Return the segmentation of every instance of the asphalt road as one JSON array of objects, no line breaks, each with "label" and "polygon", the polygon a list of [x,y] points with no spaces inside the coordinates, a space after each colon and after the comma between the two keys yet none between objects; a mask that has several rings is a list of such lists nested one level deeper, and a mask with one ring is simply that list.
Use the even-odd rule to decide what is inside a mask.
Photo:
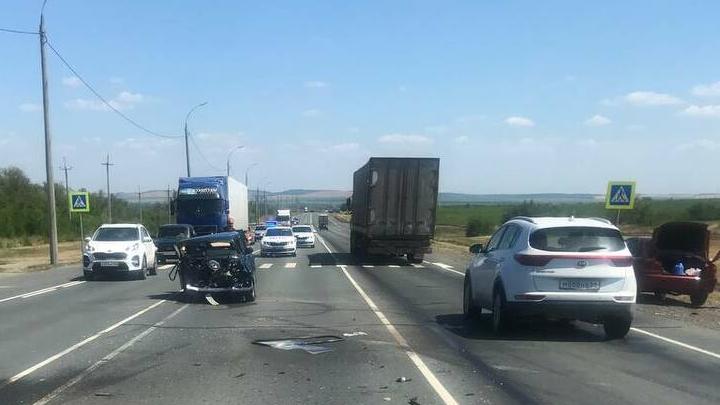
[{"label": "asphalt road", "polygon": [[[290,404],[360,404],[545,403],[551,404],[604,403],[693,404],[720,403],[720,341],[716,332],[638,313],[632,331],[624,340],[606,341],[601,327],[587,324],[526,323],[499,340],[489,333],[486,319],[468,324],[461,319],[462,269],[455,258],[430,256],[425,264],[413,266],[400,259],[356,263],[349,254],[349,226],[331,219],[330,229],[322,232],[314,249],[302,249],[293,258],[258,258],[258,300],[252,303],[216,299],[187,304],[178,301],[177,282],[170,282],[167,269],[143,281],[83,281],[79,267],[66,267],[40,273],[0,278],[0,404],[30,403],[105,403],[190,404],[207,403]],[[316,344],[328,352],[313,354],[300,350],[284,350],[258,345],[254,341],[330,335],[344,340]],[[314,219],[307,213],[305,223]]]}]

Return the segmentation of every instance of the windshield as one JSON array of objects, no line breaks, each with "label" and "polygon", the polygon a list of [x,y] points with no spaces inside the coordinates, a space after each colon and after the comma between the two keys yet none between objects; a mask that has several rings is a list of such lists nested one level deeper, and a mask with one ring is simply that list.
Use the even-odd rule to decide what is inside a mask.
[{"label": "windshield", "polygon": [[160,228],[158,233],[158,237],[183,237],[188,236],[188,230],[186,227],[178,226],[165,226]]},{"label": "windshield", "polygon": [[177,205],[178,215],[199,216],[217,215],[224,212],[223,204],[223,200],[205,199],[193,199],[181,198],[177,200]]},{"label": "windshield", "polygon": [[308,233],[312,232],[312,229],[308,226],[296,226],[292,228],[292,231],[296,233]]},{"label": "windshield", "polygon": [[283,228],[271,228],[267,230],[266,235],[271,237],[274,236],[293,236],[292,230],[291,229]]},{"label": "windshield", "polygon": [[534,231],[530,236],[530,246],[536,249],[555,252],[600,252],[607,251],[611,252],[623,250],[625,247],[625,243],[619,231],[613,229],[589,227],[559,227],[555,228],[547,228]]},{"label": "windshield", "polygon": [[98,241],[135,241],[139,240],[139,230],[136,228],[100,228],[96,233],[93,240]]},{"label": "windshield", "polygon": [[266,226],[262,225],[259,225],[255,227],[255,231],[259,231],[266,230]]}]

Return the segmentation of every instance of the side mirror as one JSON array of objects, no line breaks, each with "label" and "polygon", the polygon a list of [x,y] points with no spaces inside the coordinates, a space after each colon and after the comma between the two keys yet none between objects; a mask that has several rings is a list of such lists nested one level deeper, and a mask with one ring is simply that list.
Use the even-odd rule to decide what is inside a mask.
[{"label": "side mirror", "polygon": [[474,244],[470,246],[469,251],[474,254],[477,254],[482,252],[484,247],[482,244]]},{"label": "side mirror", "polygon": [[87,244],[88,243],[91,241],[91,238],[89,237],[85,237],[84,240]]},{"label": "side mirror", "polygon": [[720,251],[718,251],[711,261],[712,262],[714,263],[715,262],[719,259],[720,259]]}]

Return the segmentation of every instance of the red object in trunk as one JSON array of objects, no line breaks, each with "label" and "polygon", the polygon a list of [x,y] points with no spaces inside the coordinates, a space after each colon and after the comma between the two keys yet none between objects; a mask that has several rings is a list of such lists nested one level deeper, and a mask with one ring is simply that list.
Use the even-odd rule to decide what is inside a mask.
[{"label": "red object in trunk", "polygon": [[[710,234],[706,224],[689,222],[671,222],[662,225],[654,230],[652,238],[628,238],[626,242],[634,258],[634,266],[639,292],[669,293],[674,294],[690,295],[693,305],[699,306],[703,304],[709,293],[713,291],[717,282],[716,275],[717,271],[714,263],[710,260],[708,255]],[[682,263],[683,273],[679,275],[676,269],[677,263]],[[694,274],[698,269],[700,274]]]}]

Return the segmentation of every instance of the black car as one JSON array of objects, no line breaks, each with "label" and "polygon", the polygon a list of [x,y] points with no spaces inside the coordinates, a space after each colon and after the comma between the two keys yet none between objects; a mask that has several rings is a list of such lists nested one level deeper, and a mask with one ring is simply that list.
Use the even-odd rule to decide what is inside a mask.
[{"label": "black car", "polygon": [[235,232],[222,232],[193,238],[182,241],[177,245],[180,258],[178,269],[181,289],[186,300],[191,302],[198,294],[217,293],[229,293],[242,295],[247,301],[254,301],[256,296],[256,282],[253,249],[245,244],[243,233]]},{"label": "black car", "polygon": [[155,238],[154,242],[157,248],[156,257],[158,264],[163,264],[171,262],[177,262],[178,259],[175,247],[179,241],[191,238],[195,236],[195,231],[191,225],[183,224],[167,224],[159,227],[157,238]]}]

